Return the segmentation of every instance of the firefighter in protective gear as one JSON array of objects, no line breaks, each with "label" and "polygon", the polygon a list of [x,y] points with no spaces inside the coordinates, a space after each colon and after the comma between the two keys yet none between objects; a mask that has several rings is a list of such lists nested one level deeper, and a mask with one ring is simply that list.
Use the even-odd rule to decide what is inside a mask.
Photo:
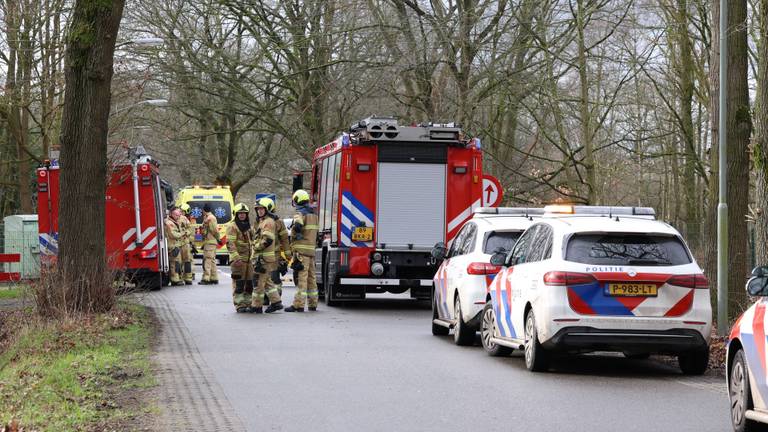
[{"label": "firefighter in protective gear", "polygon": [[255,231],[251,225],[249,217],[249,207],[243,203],[238,203],[233,211],[235,220],[227,229],[227,245],[231,270],[233,290],[233,303],[238,313],[251,312],[251,299],[253,292],[253,283],[254,275],[252,263],[252,243],[255,237]]},{"label": "firefighter in protective gear", "polygon": [[274,202],[269,202],[267,208],[267,213],[275,220],[277,239],[277,246],[275,250],[276,254],[277,269],[271,273],[272,282],[277,285],[279,294],[282,295],[282,281],[281,276],[286,275],[288,266],[287,257],[291,256],[289,240],[289,233],[282,219],[275,213],[276,209]]},{"label": "firefighter in protective gear", "polygon": [[203,221],[202,225],[203,235],[203,274],[201,282],[199,284],[203,285],[212,284],[218,284],[218,277],[216,265],[216,251],[218,246],[223,245],[218,230],[217,218],[211,213],[212,210],[210,204],[206,203],[203,207]]},{"label": "firefighter in protective gear", "polygon": [[268,198],[261,198],[254,206],[258,222],[258,227],[253,244],[253,253],[254,271],[258,278],[258,282],[253,292],[251,306],[252,312],[261,314],[265,290],[270,303],[265,312],[269,313],[283,309],[280,295],[277,287],[270,276],[277,268],[276,251],[276,227],[275,220],[270,215],[267,209],[271,206],[274,207],[274,202]]},{"label": "firefighter in protective gear", "polygon": [[296,210],[291,231],[292,237],[290,246],[294,256],[294,280],[297,290],[292,305],[285,309],[286,312],[304,312],[305,300],[310,311],[316,311],[318,303],[318,289],[315,274],[315,252],[318,230],[318,217],[309,204],[309,194],[304,190],[297,190],[292,196],[292,203]]},{"label": "firefighter in protective gear", "polygon": [[164,222],[168,245],[168,255],[170,279],[171,285],[185,285],[180,276],[182,272],[182,258],[181,256],[184,238],[184,232],[180,221],[181,217],[181,210],[174,206],[172,206]]},{"label": "firefighter in protective gear", "polygon": [[182,214],[180,219],[184,234],[183,244],[181,252],[181,256],[183,271],[182,280],[188,285],[192,285],[194,279],[193,264],[193,253],[192,253],[195,229],[193,225],[193,221],[190,214],[191,208],[188,203],[183,203],[180,207]]}]

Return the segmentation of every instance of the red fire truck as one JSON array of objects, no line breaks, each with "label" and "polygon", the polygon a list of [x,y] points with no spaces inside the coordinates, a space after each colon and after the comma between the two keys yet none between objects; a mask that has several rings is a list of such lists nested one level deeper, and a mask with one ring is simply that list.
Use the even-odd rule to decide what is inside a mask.
[{"label": "red fire truck", "polygon": [[[316,253],[316,273],[320,292],[329,306],[341,301],[365,299],[367,294],[391,292],[399,295],[410,291],[410,298],[430,299],[432,282],[437,266],[429,251],[438,242],[450,242],[464,222],[472,216],[472,211],[482,205],[483,182],[481,140],[465,138],[461,128],[453,124],[424,124],[417,126],[400,126],[394,118],[371,117],[353,125],[350,131],[315,151],[312,169],[311,199],[318,212],[320,233]],[[300,187],[301,180],[295,179],[294,188]]]},{"label": "red fire truck", "polygon": [[[106,201],[106,250],[110,268],[126,276],[140,286],[150,289],[159,289],[167,283],[168,262],[163,220],[165,216],[166,202],[172,202],[172,189],[159,176],[159,164],[140,147],[129,151],[126,160],[112,164],[110,172],[110,180],[107,186]],[[59,167],[55,160],[37,169],[39,237],[42,265],[54,264],[58,251]]]}]

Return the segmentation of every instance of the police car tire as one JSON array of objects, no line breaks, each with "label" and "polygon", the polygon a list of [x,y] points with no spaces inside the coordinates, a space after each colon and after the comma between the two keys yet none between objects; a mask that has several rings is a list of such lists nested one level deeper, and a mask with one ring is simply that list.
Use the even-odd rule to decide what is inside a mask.
[{"label": "police car tire", "polygon": [[696,350],[685,354],[680,354],[678,357],[679,366],[684,375],[702,375],[708,369],[709,355],[709,349],[708,348]]},{"label": "police car tire", "polygon": [[461,346],[466,346],[473,345],[476,332],[465,323],[462,317],[460,299],[458,294],[455,299],[455,304],[454,313],[456,317],[456,322],[454,328],[454,344]]},{"label": "police car tire", "polygon": [[526,316],[525,329],[525,339],[531,341],[526,344],[524,355],[526,366],[529,371],[536,372],[543,372],[549,370],[550,357],[550,353],[545,350],[541,345],[538,339],[535,317],[533,310],[530,310]]},{"label": "police car tire", "polygon": [[435,293],[433,288],[432,303],[432,334],[436,336],[447,336],[449,333],[449,329],[434,323],[434,320],[439,318],[437,309],[436,298]]},{"label": "police car tire", "polygon": [[[735,432],[746,432],[763,431],[768,430],[768,426],[748,419],[744,416],[747,410],[753,409],[753,405],[749,377],[749,372],[746,361],[744,351],[740,348],[734,356],[732,362],[729,373],[729,388],[728,390],[731,409],[731,420]],[[733,392],[740,390],[739,395],[744,400],[740,400],[739,412],[740,421],[736,423],[733,411],[736,407],[735,401],[730,399],[733,397]],[[734,381],[740,380],[741,389],[734,389]],[[738,376],[735,376],[738,370],[740,372]]]},{"label": "police car tire", "polygon": [[[513,349],[490,342],[489,340],[493,335],[493,330],[496,320],[494,311],[491,303],[489,301],[484,307],[481,320],[481,340],[483,347],[487,354],[494,357],[507,356],[513,352]],[[488,334],[490,331],[490,336]]]}]

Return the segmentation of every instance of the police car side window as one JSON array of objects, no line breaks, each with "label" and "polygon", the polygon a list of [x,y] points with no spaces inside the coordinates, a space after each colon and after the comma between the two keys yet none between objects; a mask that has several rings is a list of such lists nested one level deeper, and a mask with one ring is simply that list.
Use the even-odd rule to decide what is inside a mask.
[{"label": "police car side window", "polygon": [[551,226],[544,224],[539,224],[536,235],[532,242],[531,249],[527,262],[541,261],[550,258],[551,254],[553,236]]},{"label": "police car side window", "polygon": [[468,232],[469,224],[464,226],[454,238],[448,253],[448,258],[453,257],[459,255],[459,251],[467,232]]},{"label": "police car side window", "polygon": [[467,231],[458,252],[459,255],[463,255],[471,252],[473,248],[475,242],[477,230],[477,225],[471,223],[466,226]]},{"label": "police car side window", "polygon": [[511,253],[512,257],[517,259],[517,264],[521,264],[529,261],[529,256],[532,244],[538,230],[538,226],[532,226],[526,230],[516,243]]}]

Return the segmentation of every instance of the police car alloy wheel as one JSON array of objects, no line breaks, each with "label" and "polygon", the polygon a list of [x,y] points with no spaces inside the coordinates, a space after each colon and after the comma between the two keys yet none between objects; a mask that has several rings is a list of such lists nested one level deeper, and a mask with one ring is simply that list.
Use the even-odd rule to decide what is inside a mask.
[{"label": "police car alloy wheel", "polygon": [[732,362],[729,383],[729,396],[731,407],[731,419],[735,431],[740,432],[744,432],[751,431],[756,429],[757,424],[745,418],[746,410],[751,409],[751,395],[750,390],[749,375],[745,359],[744,351],[739,349],[735,355]]},{"label": "police car alloy wheel", "polygon": [[456,296],[455,302],[454,313],[456,319],[456,323],[454,327],[454,341],[456,345],[465,346],[472,345],[474,341],[475,331],[468,326],[463,320],[461,310],[461,304],[459,296]]},{"label": "police car alloy wheel", "polygon": [[530,310],[526,318],[525,329],[525,343],[524,347],[525,351],[525,361],[527,369],[534,372],[546,371],[549,366],[549,355],[540,344],[538,340],[535,318],[533,310]]},{"label": "police car alloy wheel", "polygon": [[505,356],[510,354],[513,350],[509,347],[501,346],[493,342],[492,339],[496,334],[496,327],[495,314],[491,303],[489,302],[484,306],[481,324],[481,340],[484,350],[491,356]]}]

